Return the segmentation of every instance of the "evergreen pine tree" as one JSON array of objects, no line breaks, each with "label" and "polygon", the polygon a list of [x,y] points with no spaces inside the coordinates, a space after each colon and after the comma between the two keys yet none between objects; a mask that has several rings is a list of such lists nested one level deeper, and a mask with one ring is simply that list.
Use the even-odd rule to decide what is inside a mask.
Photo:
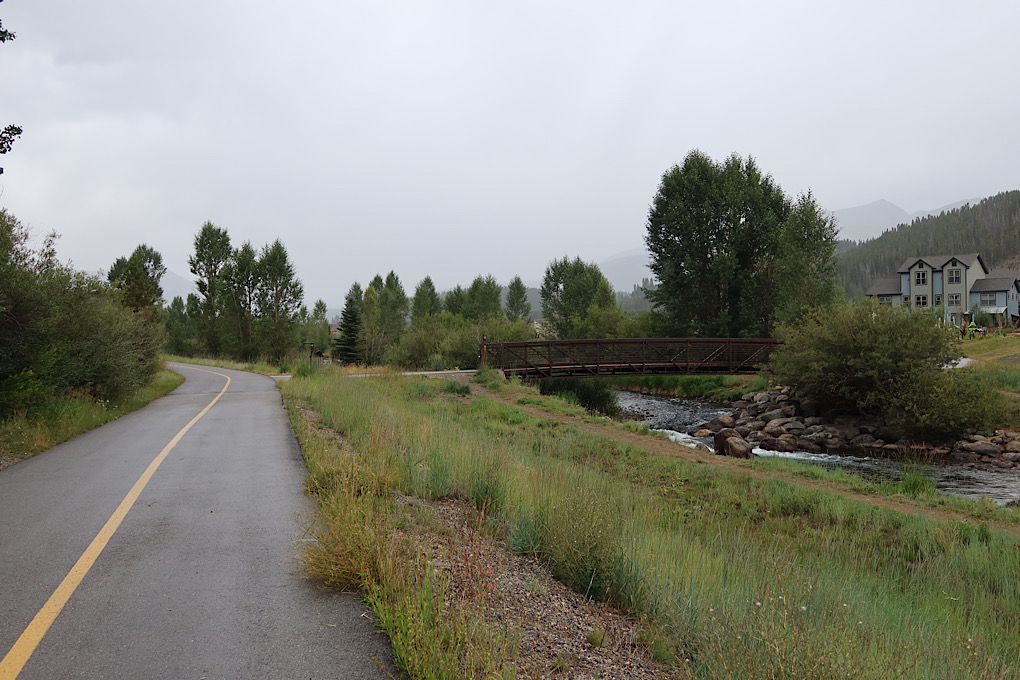
[{"label": "evergreen pine tree", "polygon": [[342,364],[354,364],[363,362],[363,355],[360,338],[362,326],[362,306],[363,294],[359,283],[354,282],[346,296],[339,326],[339,336],[334,342],[333,355]]}]

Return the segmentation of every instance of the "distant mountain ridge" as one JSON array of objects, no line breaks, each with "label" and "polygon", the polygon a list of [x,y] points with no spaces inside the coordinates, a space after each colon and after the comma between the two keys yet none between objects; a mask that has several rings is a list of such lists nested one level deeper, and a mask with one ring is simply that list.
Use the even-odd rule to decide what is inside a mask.
[{"label": "distant mountain ridge", "polygon": [[919,211],[912,214],[884,198],[865,205],[832,211],[839,228],[839,238],[856,241],[861,241],[876,237],[886,230],[902,224],[908,224],[915,219],[937,215],[957,209],[969,204],[974,205],[981,201],[980,197],[962,200],[936,209]]},{"label": "distant mountain ridge", "polygon": [[840,282],[850,297],[860,297],[876,279],[895,275],[897,267],[908,257],[928,255],[979,253],[990,268],[999,267],[1017,256],[1020,251],[1020,191],[1009,191],[981,200],[965,201],[934,211],[928,211],[906,223],[893,226],[877,237],[863,241],[840,252],[838,256]]}]

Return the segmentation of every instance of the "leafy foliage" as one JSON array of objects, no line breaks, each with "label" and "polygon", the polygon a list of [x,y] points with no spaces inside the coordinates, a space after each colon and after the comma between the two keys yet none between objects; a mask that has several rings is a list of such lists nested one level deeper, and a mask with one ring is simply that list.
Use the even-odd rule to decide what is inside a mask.
[{"label": "leafy foliage", "polygon": [[778,382],[796,387],[799,395],[815,397],[826,405],[879,417],[919,433],[950,434],[965,428],[981,426],[1002,411],[998,393],[967,370],[949,371],[944,368],[960,357],[953,330],[941,326],[931,315],[911,313],[867,300],[814,310],[797,325],[780,327],[776,332],[784,344],[773,354],[770,370]]},{"label": "leafy foliage", "polygon": [[273,360],[281,359],[293,351],[295,342],[294,333],[297,314],[303,295],[303,287],[301,281],[296,278],[295,270],[281,241],[278,239],[263,248],[259,260],[261,279],[258,296],[259,316],[257,331],[262,352]]},{"label": "leafy foliage", "polygon": [[325,323],[324,302],[319,307],[318,325],[309,321],[307,309],[302,306],[303,287],[283,243],[278,239],[258,250],[247,240],[237,249],[231,248],[229,233],[207,221],[196,236],[194,243],[195,253],[189,259],[189,265],[196,278],[199,296],[190,295],[186,305],[173,304],[174,310],[167,322],[169,346],[185,355],[205,354],[215,356],[226,355],[242,361],[251,361],[261,356],[275,362],[299,351],[299,323],[303,324],[300,333],[315,335],[316,344],[328,345],[328,327]]},{"label": "leafy foliage", "polygon": [[411,315],[412,319],[417,319],[427,315],[442,313],[442,301],[437,292],[431,277],[427,276],[416,287],[412,303],[412,308]]},{"label": "leafy foliage", "polygon": [[660,284],[648,293],[669,334],[726,337],[770,337],[776,318],[793,320],[806,305],[829,302],[835,293],[834,274],[835,222],[821,211],[809,193],[793,204],[769,175],[762,172],[753,160],[732,155],[723,163],[717,163],[698,150],[689,153],[681,166],[673,166],[663,176],[648,216],[646,242],[652,258],[650,266]]},{"label": "leafy foliage", "polygon": [[476,321],[484,319],[488,319],[502,316],[501,300],[502,288],[491,274],[487,276],[477,276],[466,291],[465,300],[461,313],[465,318]]},{"label": "leafy foliage", "polygon": [[197,277],[196,283],[201,299],[201,312],[204,322],[206,349],[213,354],[218,354],[221,349],[221,338],[219,318],[221,314],[219,296],[222,286],[221,271],[227,264],[232,254],[229,236],[226,229],[218,228],[208,220],[202,226],[194,241],[195,254],[188,259],[190,272]]},{"label": "leafy foliage", "polygon": [[606,380],[597,378],[579,379],[560,379],[542,380],[539,386],[541,394],[548,394],[565,395],[572,401],[589,411],[596,412],[613,417],[619,414],[619,407],[616,393]]},{"label": "leafy foliage", "polygon": [[162,297],[163,291],[159,283],[166,270],[161,254],[145,244],[140,244],[128,258],[119,257],[111,267],[107,277],[108,281],[122,292],[125,304],[135,311],[150,310],[162,305]]},{"label": "leafy foliage", "polygon": [[161,328],[145,315],[135,313],[120,303],[119,294],[108,285],[57,262],[53,245],[55,235],[49,236],[37,252],[29,248],[27,231],[13,215],[0,208],[0,420],[19,410],[30,410],[45,405],[50,398],[74,392],[102,399],[119,400],[150,381],[158,367],[158,351],[162,341]]},{"label": "leafy foliage", "polygon": [[504,309],[505,316],[512,321],[530,321],[532,309],[527,297],[527,289],[519,275],[513,278],[507,288],[507,292],[506,301]]},{"label": "leafy foliage", "polygon": [[584,318],[592,307],[599,309],[616,309],[616,297],[611,285],[596,264],[583,262],[579,257],[572,260],[566,257],[550,262],[546,270],[541,288],[543,318],[557,338],[563,339],[576,337],[576,321]]}]

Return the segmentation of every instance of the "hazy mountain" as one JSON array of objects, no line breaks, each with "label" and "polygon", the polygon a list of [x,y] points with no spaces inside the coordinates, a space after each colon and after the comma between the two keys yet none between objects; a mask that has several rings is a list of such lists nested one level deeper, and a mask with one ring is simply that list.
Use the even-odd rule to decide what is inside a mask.
[{"label": "hazy mountain", "polygon": [[841,239],[861,240],[877,236],[887,229],[902,223],[910,223],[911,215],[898,206],[886,200],[882,199],[865,205],[833,211],[839,227],[839,235]]},{"label": "hazy mountain", "polygon": [[980,197],[962,200],[936,209],[919,211],[912,214],[887,200],[881,199],[865,205],[833,211],[839,227],[839,238],[860,241],[877,237],[887,230],[902,224],[909,224],[915,219],[936,216],[962,207],[966,205],[980,202]]},{"label": "hazy mountain", "polygon": [[173,300],[175,296],[179,296],[186,302],[188,295],[192,293],[197,294],[198,291],[194,284],[193,280],[184,277],[176,273],[171,270],[167,270],[159,283],[163,289],[163,299],[168,306]]},{"label": "hazy mountain", "polygon": [[626,251],[612,256],[598,263],[600,270],[613,286],[615,290],[630,293],[635,285],[641,285],[643,279],[650,279],[654,276],[648,266],[650,256],[647,250],[642,248]]}]

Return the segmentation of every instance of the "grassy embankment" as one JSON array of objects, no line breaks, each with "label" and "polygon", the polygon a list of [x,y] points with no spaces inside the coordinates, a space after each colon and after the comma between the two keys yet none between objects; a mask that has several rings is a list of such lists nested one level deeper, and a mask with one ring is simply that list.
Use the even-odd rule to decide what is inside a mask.
[{"label": "grassy embankment", "polygon": [[290,374],[297,363],[286,362],[279,364],[271,364],[264,361],[248,362],[241,362],[223,359],[185,357],[173,355],[163,355],[163,361],[185,363],[245,371],[269,376]]},{"label": "grassy embankment", "polygon": [[33,456],[53,446],[135,410],[168,393],[182,383],[184,378],[168,369],[161,369],[150,383],[130,397],[114,403],[96,399],[89,396],[73,396],[53,400],[30,415],[18,414],[0,424],[0,458],[16,461]]},{"label": "grassy embankment", "polygon": [[[1020,561],[1016,536],[964,518],[945,520],[895,510],[739,469],[654,452],[604,435],[561,423],[485,397],[463,399],[449,381],[394,377],[347,380],[327,371],[282,385],[309,466],[308,488],[320,502],[320,517],[304,555],[309,571],[336,586],[357,588],[367,593],[381,627],[391,636],[399,660],[417,677],[511,677],[514,632],[487,626],[482,611],[450,612],[443,608],[443,586],[413,535],[428,520],[401,509],[400,493],[428,499],[456,497],[475,505],[516,550],[544,558],[558,579],[593,597],[608,599],[644,622],[645,640],[660,659],[670,660],[694,678],[837,677],[873,678],[1010,677],[1020,665]],[[534,404],[546,400],[520,387],[504,387],[504,396]]]},{"label": "grassy embankment", "polygon": [[978,362],[971,368],[984,377],[1007,397],[1008,403],[1006,420],[1000,427],[1011,429],[1020,429],[1020,363],[1020,338],[1008,336],[992,336],[992,337],[966,341],[962,343],[963,355]]}]

